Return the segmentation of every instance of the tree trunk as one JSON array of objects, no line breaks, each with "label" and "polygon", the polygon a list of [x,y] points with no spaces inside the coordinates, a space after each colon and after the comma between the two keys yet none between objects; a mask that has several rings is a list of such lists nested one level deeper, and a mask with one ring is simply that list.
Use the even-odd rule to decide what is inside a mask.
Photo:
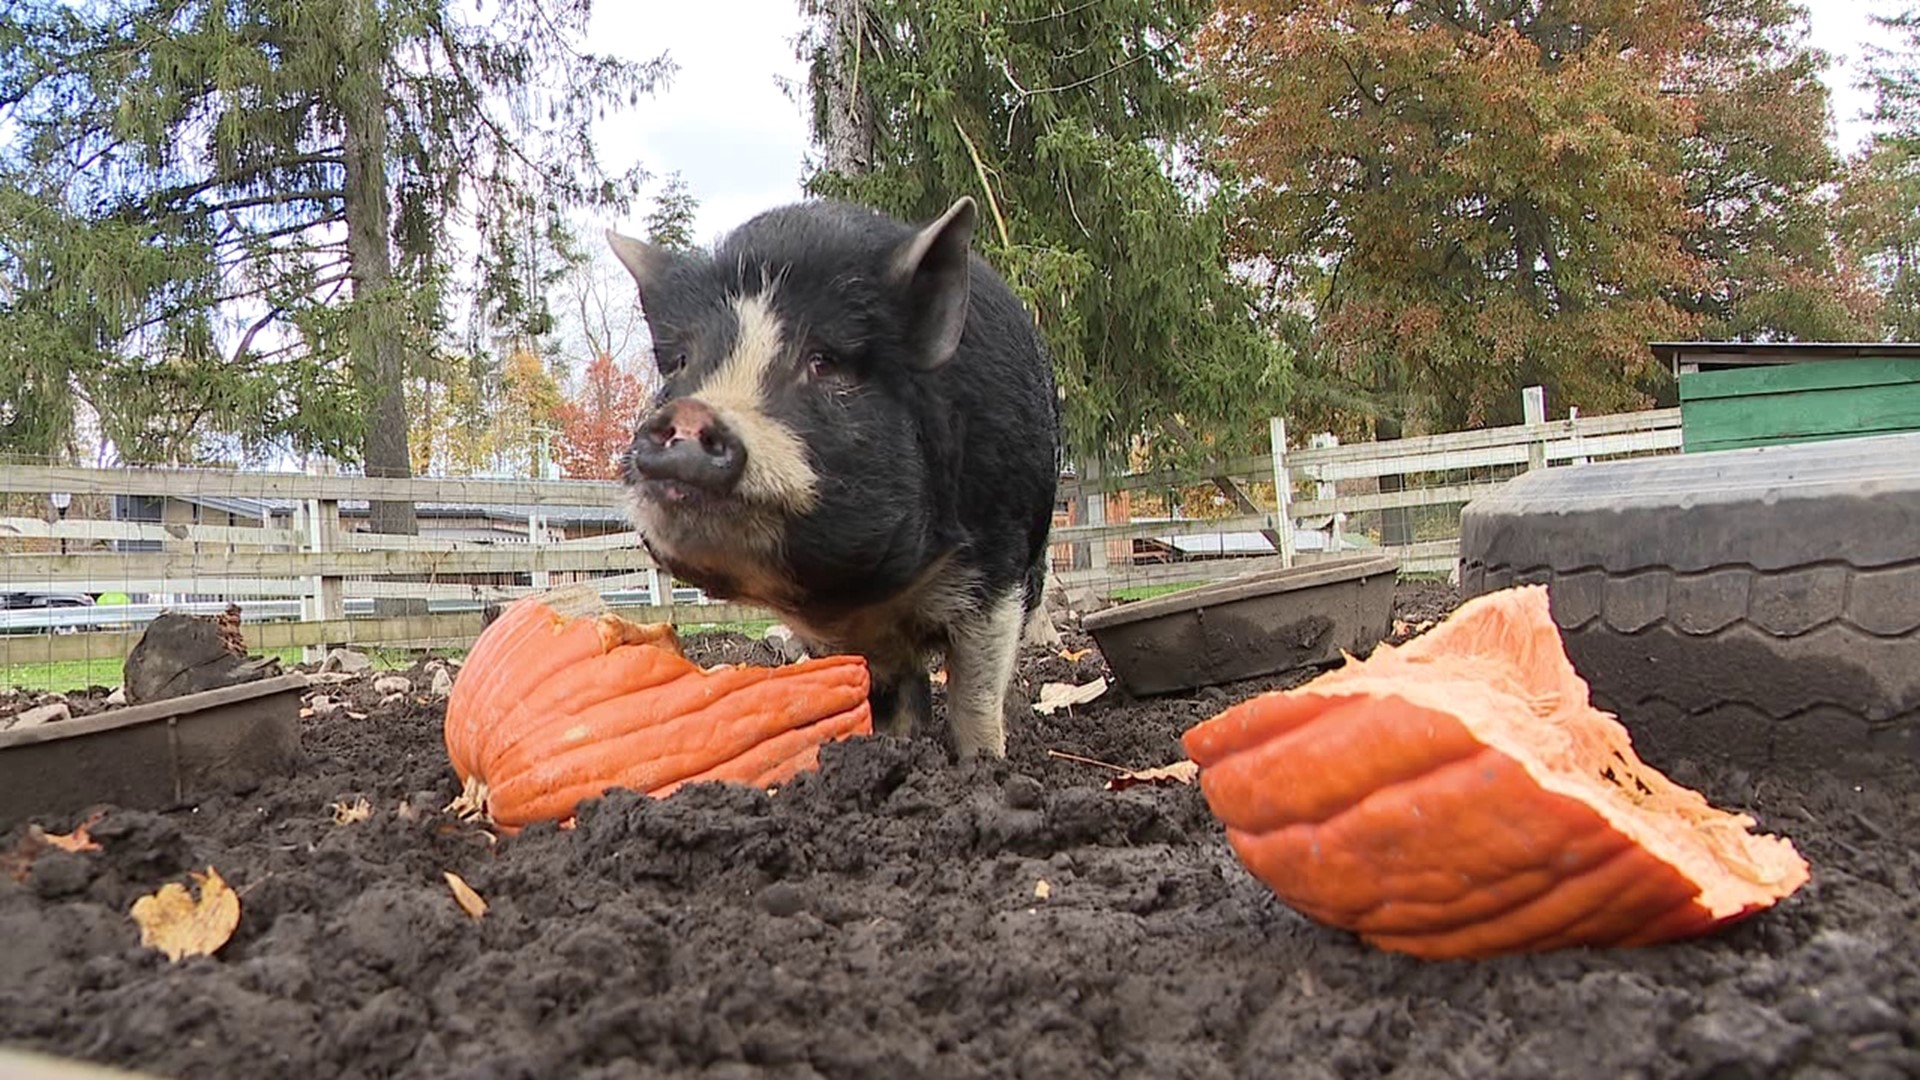
[{"label": "tree trunk", "polygon": [[876,131],[873,101],[862,82],[867,44],[865,0],[810,0],[814,15],[825,18],[822,36],[828,53],[824,71],[817,73],[818,89],[824,98],[824,130],[820,133],[826,171],[847,176],[865,175],[872,170],[875,156]]},{"label": "tree trunk", "polygon": [[[405,361],[399,305],[393,293],[393,270],[389,227],[391,211],[384,155],[387,141],[387,119],[384,85],[379,76],[384,58],[376,43],[378,12],[372,0],[359,0],[348,9],[356,23],[349,80],[341,89],[345,176],[344,202],[348,250],[356,307],[349,333],[351,364],[364,415],[363,466],[368,477],[411,477],[404,387]],[[376,500],[370,504],[370,527],[375,533],[416,535],[418,528],[413,502]]]}]

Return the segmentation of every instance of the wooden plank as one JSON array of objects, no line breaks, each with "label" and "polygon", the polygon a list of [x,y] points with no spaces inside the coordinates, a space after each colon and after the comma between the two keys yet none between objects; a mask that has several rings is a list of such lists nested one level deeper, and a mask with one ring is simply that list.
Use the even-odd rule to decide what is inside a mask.
[{"label": "wooden plank", "polygon": [[1428,473],[1439,473],[1526,464],[1529,450],[1524,442],[1469,449],[1403,454],[1329,463],[1317,466],[1301,466],[1299,473],[1312,482],[1326,482]]},{"label": "wooden plank", "polygon": [[[272,649],[304,648],[330,644],[357,646],[431,644],[451,647],[469,645],[481,632],[482,614],[476,612],[381,619],[356,619],[246,624],[248,647],[256,653]],[[0,671],[24,665],[74,661],[123,659],[142,636],[140,631],[53,635],[0,635]],[[771,613],[754,606],[725,603],[695,605],[618,607],[611,609],[636,622],[674,621],[678,625],[751,622],[773,619]]]},{"label": "wooden plank", "polygon": [[[1536,430],[1524,424],[1411,437],[1387,442],[1354,443],[1292,451],[1287,457],[1298,468],[1365,461],[1385,456],[1406,457],[1447,454],[1526,444]],[[1681,414],[1678,408],[1547,421],[1544,426],[1549,442],[1681,427]]]},{"label": "wooden plank", "polygon": [[133,578],[188,582],[197,576],[248,577],[320,576],[437,575],[555,571],[645,570],[653,563],[641,549],[586,550],[528,546],[510,549],[433,552],[411,551],[254,552],[219,553],[211,558],[188,551],[174,552],[93,554],[0,554],[0,578],[46,582],[111,582]]},{"label": "wooden plank", "polygon": [[237,526],[181,525],[71,518],[51,523],[38,518],[0,517],[0,541],[10,537],[80,541],[153,541],[277,547],[298,547],[302,541],[299,534],[289,529]]},{"label": "wooden plank", "polygon": [[1248,516],[1220,519],[1186,519],[1170,521],[1136,521],[1111,525],[1055,527],[1051,532],[1050,540],[1057,543],[1107,539],[1210,535],[1235,532],[1260,532],[1274,527],[1273,516],[1263,515],[1258,517]]},{"label": "wooden plank", "polygon": [[66,591],[82,585],[87,592],[117,592],[133,594],[186,594],[231,597],[286,597],[307,595],[311,590],[310,582],[303,578],[226,577],[213,570],[204,575],[169,579],[129,577],[109,575],[58,585],[44,579],[26,580],[5,577],[7,564],[0,560],[0,592],[25,592]]},{"label": "wooden plank", "polygon": [[554,542],[552,546],[562,548],[588,550],[606,550],[641,547],[642,539],[638,531],[628,530],[614,533],[577,537]]},{"label": "wooden plank", "polygon": [[1318,517],[1340,512],[1349,514],[1395,508],[1411,508],[1464,503],[1502,487],[1501,482],[1489,482],[1406,489],[1400,491],[1343,496],[1325,500],[1302,500],[1294,504],[1294,513],[1302,519]]},{"label": "wooden plank", "polygon": [[335,500],[386,500],[462,504],[481,506],[519,505],[628,507],[631,500],[618,482],[427,477],[405,479],[240,470],[158,468],[95,469],[72,467],[0,466],[0,491],[35,493],[105,494]]},{"label": "wooden plank", "polygon": [[1901,385],[1848,387],[1799,393],[1774,393],[1698,400],[1688,403],[1686,441],[1689,452],[1710,446],[1725,448],[1797,442],[1837,436],[1842,437],[1920,430],[1920,381]]},{"label": "wooden plank", "polygon": [[1062,500],[1081,497],[1095,493],[1113,493],[1124,491],[1191,488],[1211,484],[1210,476],[1223,475],[1238,478],[1263,479],[1271,470],[1271,455],[1261,454],[1228,459],[1217,463],[1206,463],[1191,469],[1174,469],[1118,474],[1104,474],[1098,477],[1061,481],[1056,494]]},{"label": "wooden plank", "polygon": [[1679,387],[1681,403],[1708,398],[1920,383],[1920,359],[1869,356],[1808,363],[1801,359],[1755,366],[1691,372],[1680,376]]}]

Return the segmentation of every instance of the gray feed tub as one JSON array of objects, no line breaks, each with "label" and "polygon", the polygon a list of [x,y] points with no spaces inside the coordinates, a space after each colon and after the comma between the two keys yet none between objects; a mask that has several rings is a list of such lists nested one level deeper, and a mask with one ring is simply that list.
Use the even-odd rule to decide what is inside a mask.
[{"label": "gray feed tub", "polygon": [[1148,600],[1124,604],[1087,615],[1081,624],[1093,637],[1118,681],[1133,695],[1165,693],[1338,662],[1343,651],[1363,657],[1389,633],[1398,564],[1393,556],[1381,554],[1334,559],[1249,575]]},{"label": "gray feed tub", "polygon": [[160,810],[189,803],[207,795],[250,788],[269,775],[291,774],[299,752],[299,708],[308,677],[298,672],[8,732],[0,732],[0,830],[32,818],[70,814],[101,803],[146,810]]}]

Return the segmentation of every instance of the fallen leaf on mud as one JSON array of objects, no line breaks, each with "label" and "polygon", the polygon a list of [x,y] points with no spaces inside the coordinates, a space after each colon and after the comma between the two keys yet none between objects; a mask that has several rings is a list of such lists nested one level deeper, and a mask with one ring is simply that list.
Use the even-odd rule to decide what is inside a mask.
[{"label": "fallen leaf on mud", "polygon": [[331,805],[335,824],[346,825],[368,820],[373,810],[365,797],[361,797],[355,803],[335,802]]},{"label": "fallen leaf on mud", "polygon": [[1049,882],[1044,879],[1038,880],[1034,889],[1034,894],[1036,898],[1043,900],[1049,899],[1052,891],[1052,887]]},{"label": "fallen leaf on mud", "polygon": [[1093,650],[1090,648],[1083,648],[1075,650],[1061,650],[1059,654],[1062,658],[1070,662],[1077,662],[1082,659],[1091,654]]},{"label": "fallen leaf on mud", "polygon": [[46,833],[36,825],[31,830],[38,838],[51,847],[70,852],[99,851],[102,847],[90,837],[88,830],[90,825],[99,822],[101,815],[96,814],[80,824],[71,832],[66,834]]},{"label": "fallen leaf on mud", "polygon": [[487,910],[488,905],[459,875],[451,871],[444,871],[444,876],[457,902],[470,917],[477,921],[483,917]]},{"label": "fallen leaf on mud", "polygon": [[190,875],[201,887],[197,902],[184,886],[176,882],[168,883],[156,892],[136,899],[130,915],[141,928],[141,944],[158,949],[176,962],[188,955],[211,955],[227,942],[237,927],[240,915],[240,899],[211,866],[204,875],[195,871]]},{"label": "fallen leaf on mud", "polygon": [[1050,714],[1064,706],[1069,707],[1093,701],[1102,695],[1108,686],[1104,677],[1097,677],[1090,682],[1076,686],[1064,683],[1050,682],[1043,685],[1038,699],[1033,706],[1035,713]]},{"label": "fallen leaf on mud", "polygon": [[1152,768],[1126,771],[1109,779],[1105,785],[1108,790],[1121,790],[1139,784],[1170,784],[1191,785],[1198,778],[1199,766],[1194,762],[1184,760],[1170,765]]}]

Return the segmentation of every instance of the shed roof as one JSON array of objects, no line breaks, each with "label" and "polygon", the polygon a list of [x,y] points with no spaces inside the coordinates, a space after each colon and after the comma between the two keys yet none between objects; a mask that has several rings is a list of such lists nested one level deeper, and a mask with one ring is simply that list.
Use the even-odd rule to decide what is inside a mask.
[{"label": "shed roof", "polygon": [[1753,342],[1731,341],[1667,341],[1648,343],[1652,353],[1678,374],[1683,363],[1705,368],[1746,366],[1873,357],[1920,359],[1920,342]]}]

